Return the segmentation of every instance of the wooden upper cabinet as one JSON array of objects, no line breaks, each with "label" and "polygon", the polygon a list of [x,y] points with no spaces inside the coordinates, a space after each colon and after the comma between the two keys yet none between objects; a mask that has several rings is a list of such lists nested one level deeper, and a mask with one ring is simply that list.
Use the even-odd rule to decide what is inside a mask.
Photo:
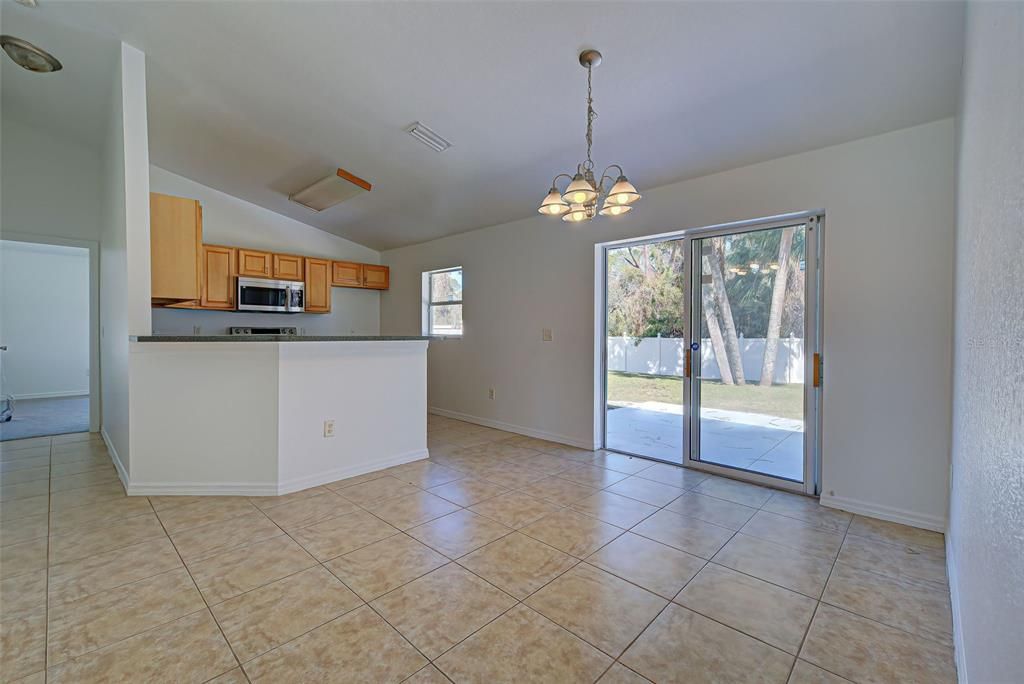
[{"label": "wooden upper cabinet", "polygon": [[277,279],[286,280],[295,280],[300,281],[304,280],[304,257],[295,255],[277,254],[273,254],[273,277]]},{"label": "wooden upper cabinet", "polygon": [[151,256],[151,298],[154,304],[169,304],[199,300],[201,291],[200,270],[202,247],[202,213],[199,201],[150,192]]},{"label": "wooden upper cabinet", "polygon": [[325,259],[305,258],[305,312],[326,313],[331,311],[331,262]]},{"label": "wooden upper cabinet", "polygon": [[239,248],[237,252],[238,266],[238,275],[241,276],[271,278],[273,273],[273,254],[268,252]]},{"label": "wooden upper cabinet", "polygon": [[351,262],[337,261],[332,261],[332,285],[342,287],[363,287],[362,272],[363,264]]},{"label": "wooden upper cabinet", "polygon": [[201,308],[208,309],[235,310],[236,281],[236,252],[235,248],[213,245],[203,245],[202,252],[202,295],[200,304]]},{"label": "wooden upper cabinet", "polygon": [[389,267],[385,266],[369,264],[363,264],[362,269],[363,274],[362,285],[364,287],[374,289],[389,289]]}]

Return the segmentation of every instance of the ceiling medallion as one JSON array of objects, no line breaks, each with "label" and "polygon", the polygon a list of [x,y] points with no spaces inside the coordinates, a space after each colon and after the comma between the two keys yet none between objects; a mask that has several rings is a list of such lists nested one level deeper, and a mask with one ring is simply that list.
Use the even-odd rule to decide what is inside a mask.
[{"label": "ceiling medallion", "polygon": [[[579,62],[587,71],[587,124],[586,131],[587,159],[578,165],[575,175],[559,174],[553,180],[551,188],[539,207],[539,212],[549,216],[561,216],[563,221],[576,223],[592,220],[598,212],[603,216],[619,216],[630,211],[633,203],[642,197],[628,180],[618,164],[610,164],[602,174],[600,181],[596,181],[591,157],[593,122],[597,115],[593,107],[591,80],[592,68],[601,64],[602,56],[597,50],[585,50],[579,54]],[[558,191],[557,182],[562,177],[571,180],[564,191]],[[614,168],[619,172],[615,178],[607,173]],[[612,182],[611,188],[605,189],[605,180]]]}]

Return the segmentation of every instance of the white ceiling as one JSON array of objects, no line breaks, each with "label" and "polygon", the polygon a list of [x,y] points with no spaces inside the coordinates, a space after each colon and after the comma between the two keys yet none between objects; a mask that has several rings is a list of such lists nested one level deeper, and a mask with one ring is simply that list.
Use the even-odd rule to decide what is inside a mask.
[{"label": "white ceiling", "polygon": [[[617,161],[641,189],[954,115],[962,54],[963,5],[951,2],[264,2],[43,2],[34,12],[60,22],[118,37],[147,53],[151,160],[158,166],[368,246],[383,249],[531,216],[556,172],[571,170],[584,154],[585,73],[575,59],[580,48],[593,46],[604,52],[605,63],[594,71],[596,119],[594,153],[598,167]],[[315,216],[285,197],[338,165],[374,183],[374,190]],[[454,143],[441,155],[416,142],[402,131],[418,119]],[[62,44],[50,49],[64,60]]]}]

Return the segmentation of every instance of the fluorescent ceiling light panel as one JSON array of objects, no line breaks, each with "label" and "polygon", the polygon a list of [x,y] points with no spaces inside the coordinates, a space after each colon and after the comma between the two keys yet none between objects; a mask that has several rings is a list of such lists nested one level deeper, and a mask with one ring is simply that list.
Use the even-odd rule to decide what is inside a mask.
[{"label": "fluorescent ceiling light panel", "polygon": [[442,152],[451,147],[451,143],[442,137],[425,125],[418,121],[413,123],[410,127],[405,130],[414,138],[437,152]]},{"label": "fluorescent ceiling light panel", "polygon": [[336,172],[289,196],[290,200],[317,212],[325,210],[341,202],[368,191],[372,190],[372,184],[338,167]]}]

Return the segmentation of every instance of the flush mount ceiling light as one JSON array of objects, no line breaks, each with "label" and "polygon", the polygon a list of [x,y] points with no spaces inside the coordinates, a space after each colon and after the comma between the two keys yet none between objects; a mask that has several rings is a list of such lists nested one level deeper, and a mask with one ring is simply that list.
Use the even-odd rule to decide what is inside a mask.
[{"label": "flush mount ceiling light", "polygon": [[[591,157],[593,122],[597,115],[593,107],[592,89],[591,85],[592,69],[601,63],[602,55],[596,50],[585,50],[579,54],[579,62],[587,71],[587,122],[586,135],[587,153],[586,160],[579,164],[574,175],[562,173],[554,178],[550,189],[539,208],[540,213],[551,216],[561,216],[563,221],[576,223],[592,220],[598,212],[603,216],[619,216],[632,210],[631,205],[641,198],[635,187],[629,182],[619,164],[610,164],[602,174],[600,181],[595,181],[594,164]],[[564,177],[570,181],[563,192],[558,189],[557,182]],[[617,176],[608,175],[611,168],[618,171]],[[611,187],[606,189],[605,181],[611,182]]]},{"label": "flush mount ceiling light", "polygon": [[371,190],[373,186],[368,182],[338,167],[335,173],[329,175],[317,181],[311,185],[295,193],[289,195],[288,199],[316,212],[320,212],[355,196]]},{"label": "flush mount ceiling light", "polygon": [[38,73],[46,73],[59,71],[63,68],[61,63],[48,52],[29,42],[13,36],[5,35],[0,35],[0,46],[15,63],[27,70]]}]

